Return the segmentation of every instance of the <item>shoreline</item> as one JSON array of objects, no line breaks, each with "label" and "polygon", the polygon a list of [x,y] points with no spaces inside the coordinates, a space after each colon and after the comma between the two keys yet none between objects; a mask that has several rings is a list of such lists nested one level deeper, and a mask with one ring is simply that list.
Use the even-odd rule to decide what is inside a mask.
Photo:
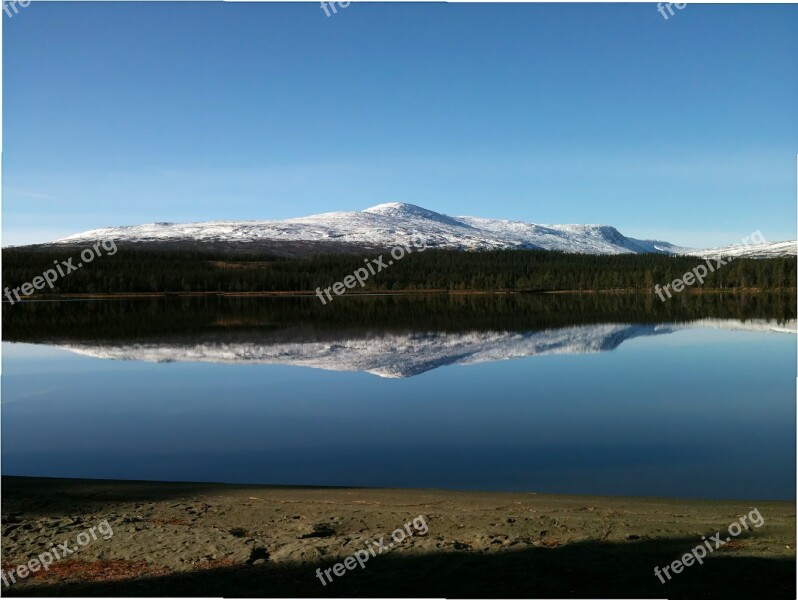
[{"label": "shoreline", "polygon": [[[698,500],[468,491],[72,479],[6,476],[2,478],[3,522],[3,567],[5,571],[105,520],[114,537],[95,539],[75,554],[3,590],[6,595],[112,595],[340,596],[527,597],[610,597],[615,588],[640,597],[686,596],[721,590],[729,597],[745,597],[746,588],[735,575],[742,568],[767,579],[776,596],[794,597],[795,559],[795,503],[791,501]],[[719,550],[704,563],[675,578],[664,587],[653,575],[654,565],[665,566],[754,508],[760,511],[765,524],[744,533]],[[403,539],[391,552],[322,586],[315,569],[331,567],[363,547],[422,516],[429,531]]]},{"label": "shoreline", "polygon": [[122,486],[155,488],[178,487],[184,486],[188,488],[204,487],[228,490],[258,489],[269,490],[294,490],[299,491],[316,490],[378,492],[402,494],[433,493],[460,495],[534,496],[545,498],[568,498],[576,500],[583,498],[639,502],[692,503],[759,503],[778,504],[783,503],[798,508],[798,501],[794,499],[764,498],[747,497],[743,498],[724,498],[601,494],[542,492],[530,491],[461,489],[457,488],[377,487],[350,485],[285,484],[257,483],[242,483],[219,481],[168,480],[146,479],[126,479],[15,475],[4,475],[0,476],[3,483],[21,484],[27,487],[27,483],[48,487],[103,486]]}]

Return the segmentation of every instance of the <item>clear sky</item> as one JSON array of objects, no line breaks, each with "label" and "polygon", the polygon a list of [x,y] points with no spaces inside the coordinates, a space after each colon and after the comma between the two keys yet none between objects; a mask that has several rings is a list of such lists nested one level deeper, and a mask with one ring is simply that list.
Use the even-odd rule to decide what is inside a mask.
[{"label": "clear sky", "polygon": [[734,243],[758,229],[770,241],[796,238],[796,153],[798,149],[798,5],[688,5],[665,21],[654,4],[603,5],[352,4],[327,17],[318,4],[33,2],[11,18],[3,15],[3,245],[40,242],[92,228],[159,221],[284,218],[338,210],[358,210],[384,202],[409,202],[452,215],[469,215],[549,223],[605,223],[632,237],[652,237],[694,247]]}]

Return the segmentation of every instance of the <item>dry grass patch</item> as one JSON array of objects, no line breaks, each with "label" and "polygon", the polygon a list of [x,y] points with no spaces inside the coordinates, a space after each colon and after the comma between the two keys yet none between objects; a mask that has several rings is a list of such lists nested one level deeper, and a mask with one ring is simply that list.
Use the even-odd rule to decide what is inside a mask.
[{"label": "dry grass patch", "polygon": [[152,566],[145,561],[135,561],[119,559],[108,560],[85,561],[73,559],[68,559],[57,562],[50,566],[48,571],[40,570],[31,576],[36,579],[49,580],[75,580],[96,582],[134,579],[139,577],[164,575],[170,572],[165,568]]}]

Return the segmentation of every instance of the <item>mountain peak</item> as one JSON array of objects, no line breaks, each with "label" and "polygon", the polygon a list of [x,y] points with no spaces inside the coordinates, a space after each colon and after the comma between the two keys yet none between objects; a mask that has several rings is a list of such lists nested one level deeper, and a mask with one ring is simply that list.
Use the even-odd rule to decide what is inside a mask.
[{"label": "mountain peak", "polygon": [[376,205],[366,209],[361,212],[380,215],[389,217],[408,218],[420,218],[438,222],[459,227],[471,227],[464,223],[449,216],[409,203],[393,202]]},{"label": "mountain peak", "polygon": [[437,215],[437,213],[413,204],[400,202],[390,202],[376,205],[361,211],[367,213],[395,215],[418,214],[428,213]]}]

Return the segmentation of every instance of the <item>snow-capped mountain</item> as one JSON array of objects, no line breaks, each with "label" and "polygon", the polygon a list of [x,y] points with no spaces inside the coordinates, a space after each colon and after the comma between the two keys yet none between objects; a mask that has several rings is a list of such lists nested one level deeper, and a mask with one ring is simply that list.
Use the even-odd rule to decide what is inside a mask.
[{"label": "snow-capped mountain", "polygon": [[638,324],[614,323],[574,326],[526,332],[488,331],[473,331],[460,333],[422,332],[343,338],[321,341],[298,337],[294,340],[269,343],[240,341],[231,343],[214,341],[109,343],[57,343],[58,347],[96,358],[166,363],[171,362],[198,362],[236,364],[281,364],[337,371],[360,371],[386,378],[406,378],[448,365],[466,365],[536,356],[560,354],[589,354],[612,351],[628,340],[643,336],[666,335],[678,330],[698,327],[796,334],[796,320],[781,322],[761,320],[744,321],[706,319],[689,323]]},{"label": "snow-capped mountain", "polygon": [[139,243],[176,242],[242,243],[319,243],[380,248],[388,248],[398,245],[408,245],[465,250],[512,249],[540,249],[592,254],[657,253],[673,254],[686,250],[663,241],[643,240],[626,237],[613,227],[605,225],[544,225],[515,221],[468,217],[452,217],[410,204],[400,203],[379,204],[363,211],[335,212],[283,220],[265,221],[216,221],[184,224],[163,223],[96,229],[57,240],[53,244],[81,244],[103,239]]}]

